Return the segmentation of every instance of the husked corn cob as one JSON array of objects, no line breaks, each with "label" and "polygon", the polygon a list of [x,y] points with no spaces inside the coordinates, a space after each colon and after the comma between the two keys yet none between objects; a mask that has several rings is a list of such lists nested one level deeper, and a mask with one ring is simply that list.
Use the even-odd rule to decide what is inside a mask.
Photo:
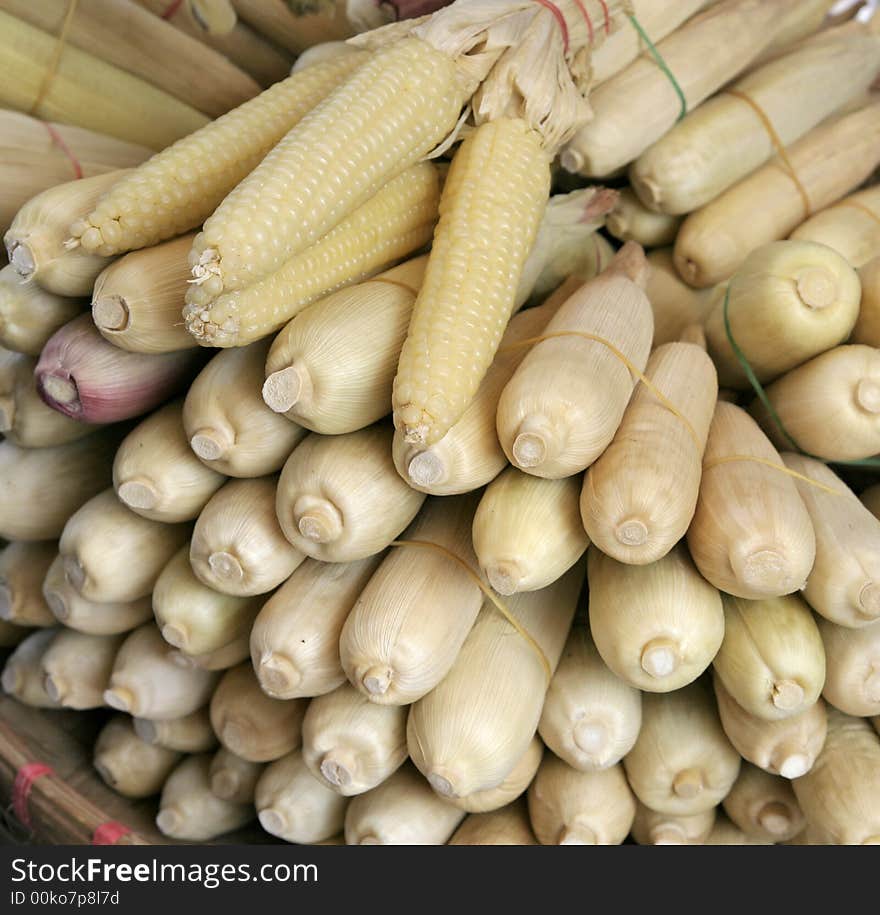
[{"label": "husked corn cob", "polygon": [[206,124],[209,119],[193,108],[143,80],[68,44],[55,65],[55,74],[44,96],[40,98],[41,86],[47,71],[52,65],[58,39],[4,12],[0,12],[0,68],[6,74],[15,74],[14,78],[6,77],[0,90],[0,102],[3,106],[28,111],[40,99],[35,114],[43,118],[72,123],[155,149],[160,149]]},{"label": "husked corn cob", "polygon": [[34,280],[24,280],[13,265],[9,264],[0,268],[0,346],[32,356],[39,356],[43,346],[56,330],[73,319],[84,310],[85,301],[54,294],[45,290]]},{"label": "husked corn cob", "polygon": [[366,55],[357,53],[311,67],[290,77],[152,157],[104,195],[85,217],[74,222],[70,231],[86,251],[108,256],[151,245],[195,228],[217,208],[227,194],[254,169],[264,156],[303,116],[359,66]]},{"label": "husked corn cob", "polygon": [[[453,129],[466,98],[453,60],[419,39],[407,38],[378,51],[298,123],[254,171],[231,192],[208,220],[195,242],[191,256],[194,277],[203,282],[202,291],[210,301],[227,291],[240,289],[276,271],[292,257],[306,250],[376,194],[387,182],[423,158]],[[318,66],[353,67],[347,55]],[[333,166],[333,180],[328,182],[330,162]],[[290,79],[310,73],[310,67]]]},{"label": "husked corn cob", "polygon": [[326,294],[388,268],[392,263],[408,255],[429,241],[437,215],[439,184],[437,168],[424,161],[398,175],[312,246],[290,257],[273,272],[246,288],[225,293],[209,301],[207,293],[210,285],[189,287],[184,314],[187,329],[202,345],[227,347],[247,344],[278,329],[303,308]]},{"label": "husked corn cob", "polygon": [[523,120],[505,118],[481,125],[458,149],[445,184],[440,216],[425,277],[414,306],[409,331],[401,353],[393,394],[395,425],[403,430],[407,442],[429,446],[438,441],[463,414],[491,363],[512,312],[522,269],[536,236],[550,188],[549,160],[538,134]]}]

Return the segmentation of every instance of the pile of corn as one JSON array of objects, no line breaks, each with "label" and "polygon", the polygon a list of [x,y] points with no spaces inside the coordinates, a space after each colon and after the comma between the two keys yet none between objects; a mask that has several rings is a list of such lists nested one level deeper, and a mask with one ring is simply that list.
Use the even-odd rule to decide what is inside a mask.
[{"label": "pile of corn", "polygon": [[[14,646],[1,675],[4,690],[35,708],[114,709],[95,746],[94,765],[106,783],[132,799],[161,794],[157,824],[170,837],[204,842],[257,818],[267,832],[295,843],[605,844],[880,843],[880,486],[864,486],[880,452],[880,184],[880,104],[870,90],[880,71],[880,21],[829,17],[829,0],[575,1],[547,4],[461,0],[403,8],[422,18],[381,27],[390,5],[339,3],[297,19],[286,0],[37,3],[0,0],[0,59],[14,75],[1,89],[0,162],[0,217],[10,261],[0,272],[0,568],[0,645]],[[599,229],[626,243],[616,253]]]}]

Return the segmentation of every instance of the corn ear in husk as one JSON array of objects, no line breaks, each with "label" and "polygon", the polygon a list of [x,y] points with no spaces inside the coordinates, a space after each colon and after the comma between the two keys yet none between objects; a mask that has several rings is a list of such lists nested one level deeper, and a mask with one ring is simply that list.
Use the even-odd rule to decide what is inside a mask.
[{"label": "corn ear in husk", "polygon": [[447,845],[459,845],[476,846],[485,845],[530,846],[539,844],[533,834],[524,800],[518,800],[502,808],[488,812],[471,814],[467,816],[449,840]]},{"label": "corn ear in husk", "polygon": [[201,753],[214,749],[217,745],[217,740],[210,723],[207,705],[185,716],[164,720],[155,720],[137,717],[133,719],[135,730],[139,737],[146,742],[184,753]]},{"label": "corn ear in husk", "polygon": [[[792,239],[807,240],[827,245],[843,256],[851,266],[857,269],[862,267],[880,254],[880,187],[874,186],[849,196],[828,208],[817,213],[800,225],[791,235]],[[880,45],[880,38],[873,38],[874,42]]]},{"label": "corn ear in husk", "polygon": [[805,481],[797,480],[796,485],[811,518],[816,535],[816,558],[803,592],[806,599],[817,613],[838,625],[856,628],[875,624],[880,617],[880,522],[866,509],[833,471],[821,462],[804,456],[785,453],[783,459],[787,467],[831,489],[834,494]]},{"label": "corn ear in husk", "polygon": [[684,547],[681,543],[661,559],[648,565],[637,566],[620,563],[593,547],[588,554],[588,572],[590,583],[590,630],[600,655],[611,671],[633,686],[651,692],[665,692],[678,689],[695,680],[709,665],[720,647],[724,633],[724,621],[721,598],[715,587],[701,577]]},{"label": "corn ear in husk", "polygon": [[254,623],[250,637],[251,659],[262,689],[269,696],[279,699],[319,696],[330,692],[345,683],[345,675],[340,658],[340,636],[345,620],[383,557],[379,555],[353,563],[325,563],[307,558],[264,605]]},{"label": "corn ear in husk", "polygon": [[[459,797],[498,786],[519,761],[536,731],[546,691],[565,644],[584,577],[583,564],[578,564],[548,588],[516,595],[507,601],[507,609],[536,643],[541,653],[487,601],[451,670],[436,688],[412,707],[408,721],[407,738],[411,758],[436,792],[444,797]],[[483,722],[479,728],[472,727],[475,721]]]},{"label": "corn ear in husk", "polygon": [[592,772],[579,772],[551,754],[547,754],[528,793],[530,820],[536,836],[542,845],[620,845],[630,831],[636,811],[636,802],[627,782],[622,766],[618,765]]},{"label": "corn ear in husk", "polygon": [[160,721],[182,718],[201,708],[208,700],[218,679],[217,674],[192,667],[180,667],[172,658],[173,650],[162,638],[154,623],[147,623],[130,633],[117,652],[104,702],[112,708],[129,713],[134,717]]},{"label": "corn ear in husk", "polygon": [[403,707],[374,704],[348,683],[333,691],[310,701],[302,726],[303,758],[313,775],[337,793],[346,796],[360,794],[375,787],[391,775],[407,758],[406,733],[407,710]]},{"label": "corn ear in husk", "polygon": [[53,541],[40,541],[34,542],[21,541],[9,543],[0,550],[0,619],[20,626],[45,627],[56,625],[56,620],[42,593],[43,580],[57,556],[57,544]]},{"label": "corn ear in husk", "polygon": [[735,825],[748,835],[774,843],[791,839],[801,832],[806,824],[790,783],[781,777],[770,774],[747,763],[741,767],[740,773],[730,792],[723,802],[724,811]]},{"label": "corn ear in husk", "polygon": [[794,480],[786,473],[779,454],[754,421],[739,406],[719,401],[710,427],[696,512],[687,533],[687,543],[695,563],[703,576],[720,590],[750,599],[785,595],[802,588],[813,565],[816,551],[816,541],[811,520]]},{"label": "corn ear in husk", "polygon": [[225,800],[240,803],[254,803],[256,786],[265,768],[265,764],[250,762],[237,756],[222,746],[212,758],[209,774],[212,793]]},{"label": "corn ear in husk", "polygon": [[299,844],[321,842],[339,833],[343,826],[348,799],[342,796],[312,774],[299,750],[294,750],[271,763],[265,768],[256,786],[255,804],[261,826],[271,835]]},{"label": "corn ear in husk", "polygon": [[817,621],[824,645],[827,665],[827,673],[822,695],[833,706],[846,714],[865,717],[880,715],[880,623],[856,629],[840,626],[819,617]]},{"label": "corn ear in husk", "polygon": [[77,709],[88,709],[101,707],[105,704],[104,695],[107,688],[118,650],[125,638],[125,634],[105,635],[86,634],[65,628],[58,633],[41,659],[41,666],[45,676],[45,689],[51,697],[63,707]]},{"label": "corn ear in husk", "polygon": [[46,691],[44,674],[41,665],[42,658],[60,631],[60,628],[47,628],[33,631],[24,638],[6,660],[0,678],[4,692],[12,696],[25,705],[37,708],[58,708],[60,704]]},{"label": "corn ear in husk", "polygon": [[159,830],[165,835],[172,838],[204,842],[241,827],[253,819],[254,812],[252,804],[241,804],[219,798],[210,790],[210,766],[212,758],[209,753],[185,757],[170,774],[163,787],[156,823]]},{"label": "corn ear in husk", "polygon": [[85,303],[80,299],[63,296],[46,291],[34,280],[23,280],[11,263],[0,268],[0,346],[32,356],[39,356],[44,345],[58,329],[79,315],[84,309]]},{"label": "corn ear in husk", "polygon": [[136,799],[148,797],[159,792],[169,774],[181,758],[179,753],[156,744],[148,743],[137,735],[130,717],[120,714],[112,717],[101,730],[95,743],[93,765],[105,783],[115,791],[126,797]]},{"label": "corn ear in husk", "polygon": [[254,762],[265,762],[278,759],[301,745],[301,727],[307,704],[301,700],[282,701],[268,697],[262,691],[249,663],[244,663],[226,671],[213,694],[210,705],[211,723],[222,745],[244,759]]},{"label": "corn ear in husk", "polygon": [[810,772],[794,782],[793,788],[808,823],[822,830],[832,844],[849,845],[880,845],[880,739],[866,721],[829,708],[828,717],[828,734],[823,749]]},{"label": "corn ear in husk", "polygon": [[668,343],[654,350],[644,371],[651,383],[682,415],[676,415],[645,385],[638,386],[610,445],[586,472],[580,497],[580,513],[588,534],[599,549],[621,562],[643,564],[662,559],[684,535],[695,513],[702,472],[702,458],[717,397],[717,381],[712,361],[701,347],[688,343]]},{"label": "corn ear in husk", "polygon": [[194,574],[204,584],[226,595],[251,596],[268,593],[288,578],[304,559],[304,555],[286,540],[276,517],[276,476],[255,479],[233,480],[225,484],[205,505],[194,527],[189,557]]},{"label": "corn ear in husk", "polygon": [[725,734],[742,757],[765,771],[789,779],[796,779],[810,770],[824,743],[827,729],[826,706],[821,699],[801,713],[784,719],[770,720],[755,716],[739,706],[716,676],[714,683],[718,711]]},{"label": "corn ear in husk", "polygon": [[632,827],[632,836],[638,845],[700,845],[704,843],[711,832],[716,820],[716,807],[696,814],[686,816],[661,813],[650,809],[639,801]]},{"label": "corn ear in husk", "polygon": [[620,761],[635,743],[641,724],[641,693],[612,672],[600,657],[587,627],[576,622],[569,636],[546,695],[538,730],[544,742],[553,753],[579,771],[592,771],[609,767]]},{"label": "corn ear in husk", "polygon": [[713,808],[726,796],[738,775],[741,759],[722,729],[711,693],[700,681],[673,692],[643,695],[643,726],[635,745],[624,760],[626,774],[633,791],[642,803],[659,812],[684,815],[695,814]]}]

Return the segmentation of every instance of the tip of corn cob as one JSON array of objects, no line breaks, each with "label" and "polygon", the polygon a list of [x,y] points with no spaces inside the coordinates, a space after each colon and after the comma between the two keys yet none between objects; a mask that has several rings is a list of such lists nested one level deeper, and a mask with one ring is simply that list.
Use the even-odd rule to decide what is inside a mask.
[{"label": "tip of corn cob", "polygon": [[139,718],[133,718],[135,732],[140,739],[149,744],[155,744],[158,738],[158,730],[154,722],[147,719]]},{"label": "tip of corn cob", "polygon": [[491,586],[498,593],[507,596],[516,593],[523,576],[521,570],[515,562],[498,561],[491,566],[487,566],[484,570]]},{"label": "tip of corn cob", "polygon": [[542,416],[535,414],[525,419],[520,425],[511,447],[513,462],[522,469],[530,469],[538,467],[554,456],[555,431],[549,420]]},{"label": "tip of corn cob", "polygon": [[240,722],[236,720],[227,720],[218,734],[218,738],[222,744],[234,754],[240,756],[246,756],[248,752],[249,740],[248,740],[251,729],[246,722]]},{"label": "tip of corn cob", "polygon": [[443,460],[432,448],[414,456],[410,461],[407,467],[407,473],[411,482],[420,487],[435,485],[446,481],[448,474],[448,468]]},{"label": "tip of corn cob", "polygon": [[23,682],[23,678],[21,672],[15,664],[7,664],[4,668],[0,677],[0,683],[4,692],[10,695],[14,695],[22,688]]},{"label": "tip of corn cob", "polygon": [[356,769],[356,762],[351,755],[342,750],[333,750],[324,755],[320,765],[321,773],[328,783],[339,788],[343,788],[351,784],[353,777],[353,773]]},{"label": "tip of corn cob", "polygon": [[649,533],[646,525],[641,519],[635,518],[630,518],[620,523],[615,530],[615,536],[620,543],[626,546],[641,546],[647,542]]},{"label": "tip of corn cob", "polygon": [[63,681],[50,674],[46,674],[44,678],[43,685],[44,690],[55,703],[63,704],[67,691]]},{"label": "tip of corn cob", "polygon": [[779,802],[767,802],[758,813],[756,819],[761,827],[772,835],[785,836],[791,828],[792,824],[790,813],[786,805]]},{"label": "tip of corn cob", "polygon": [[687,838],[684,831],[678,824],[670,823],[658,826],[651,830],[650,835],[651,843],[655,845],[684,845],[688,844]]},{"label": "tip of corn cob", "polygon": [[796,588],[787,589],[788,570],[785,557],[777,551],[768,549],[761,549],[744,555],[734,553],[731,557],[731,566],[739,582],[746,587],[756,590],[778,591],[782,593]]},{"label": "tip of corn cob", "polygon": [[381,666],[373,666],[368,669],[361,678],[361,682],[365,690],[372,696],[380,696],[385,694],[388,690],[394,678],[392,668]]},{"label": "tip of corn cob", "polygon": [[152,483],[148,480],[140,479],[133,479],[120,484],[117,490],[117,496],[123,503],[133,509],[151,510],[155,508],[159,500],[159,495]]},{"label": "tip of corn cob", "polygon": [[343,518],[338,508],[328,500],[318,500],[313,497],[301,497],[295,504],[293,510],[293,516],[300,534],[305,538],[313,542],[322,544],[336,541],[343,533]]},{"label": "tip of corn cob", "polygon": [[861,615],[868,619],[877,619],[880,615],[880,586],[873,582],[869,582],[863,586],[859,594],[859,606]]},{"label": "tip of corn cob", "polygon": [[810,761],[804,754],[793,754],[785,757],[778,768],[780,775],[785,778],[791,780],[801,777],[810,770]]},{"label": "tip of corn cob", "polygon": [[287,821],[283,813],[272,808],[266,808],[258,812],[258,820],[263,829],[271,835],[283,835],[287,828]]},{"label": "tip of corn cob", "polygon": [[44,597],[53,615],[61,622],[66,621],[70,615],[70,610],[61,594],[55,591],[44,592]]},{"label": "tip of corn cob", "polygon": [[208,564],[213,574],[220,580],[226,582],[234,582],[241,581],[244,576],[244,571],[238,559],[230,553],[223,551],[219,551],[211,554],[208,558]]},{"label": "tip of corn cob", "polygon": [[37,382],[38,393],[48,405],[70,416],[75,415],[81,407],[79,398],[79,394],[75,380],[68,375],[56,375],[45,372],[39,375]]},{"label": "tip of corn cob", "polygon": [[179,831],[183,825],[183,819],[178,811],[173,808],[164,808],[156,815],[156,823],[158,830],[165,835],[173,837],[175,832]]},{"label": "tip of corn cob", "polygon": [[856,388],[856,399],[858,406],[868,413],[880,413],[880,383],[868,378],[863,378],[859,382]]},{"label": "tip of corn cob", "polygon": [[685,799],[691,799],[696,797],[704,790],[704,781],[702,772],[697,769],[685,769],[678,773],[675,777],[672,785],[673,793],[678,797]]},{"label": "tip of corn cob", "polygon": [[645,645],[642,652],[640,661],[642,669],[651,676],[659,679],[671,675],[678,666],[679,658],[679,645],[667,638],[658,638],[652,640]]},{"label": "tip of corn cob", "polygon": [[92,302],[92,315],[95,325],[102,330],[113,331],[122,331],[128,326],[130,315],[127,303],[123,297],[118,295],[110,295],[97,298]]},{"label": "tip of corn cob", "polygon": [[214,428],[204,428],[197,431],[190,440],[190,447],[199,458],[205,461],[215,461],[224,457],[233,443],[232,438],[221,430]]},{"label": "tip of corn cob", "polygon": [[839,290],[834,273],[822,267],[812,267],[801,272],[797,278],[796,283],[799,297],[807,306],[813,309],[821,309],[831,306],[838,300]]},{"label": "tip of corn cob", "polygon": [[774,706],[782,710],[793,710],[799,708],[804,702],[804,691],[800,684],[791,680],[781,680],[774,683],[772,687],[771,694],[772,701]]},{"label": "tip of corn cob", "polygon": [[36,261],[30,247],[25,243],[19,240],[11,239],[8,234],[5,239],[9,263],[24,281],[28,280],[32,277],[36,270]]},{"label": "tip of corn cob", "polygon": [[299,369],[293,365],[268,375],[262,389],[262,396],[264,401],[274,412],[285,413],[291,409],[300,399],[303,388],[303,379]]},{"label": "tip of corn cob", "polygon": [[453,774],[444,769],[435,769],[427,774],[427,779],[434,791],[442,797],[449,798],[455,798],[461,796],[455,786],[457,780]]},{"label": "tip of corn cob", "polygon": [[575,825],[566,827],[561,830],[557,843],[559,845],[599,845],[598,840],[594,832],[586,826],[580,825]]},{"label": "tip of corn cob", "polygon": [[161,633],[164,640],[169,644],[178,649],[185,649],[188,642],[188,634],[185,629],[178,625],[172,624],[165,624],[162,628]]},{"label": "tip of corn cob", "polygon": [[257,666],[256,673],[262,688],[270,697],[284,697],[302,681],[302,675],[288,657],[274,652],[269,652],[262,655]]},{"label": "tip of corn cob", "polygon": [[111,708],[123,712],[130,712],[134,706],[134,694],[129,690],[121,686],[105,691],[103,695],[104,703]]},{"label": "tip of corn cob", "polygon": [[94,760],[93,763],[94,767],[104,782],[112,788],[116,786],[117,782],[117,778],[111,769],[107,766],[105,762],[98,760]]},{"label": "tip of corn cob", "polygon": [[196,667],[196,663],[191,657],[181,650],[174,650],[169,656],[172,663],[181,668],[191,669]]},{"label": "tip of corn cob", "polygon": [[80,591],[84,585],[86,578],[85,571],[77,558],[73,556],[66,556],[63,562],[65,579],[75,590]]},{"label": "tip of corn cob", "polygon": [[609,730],[603,722],[585,718],[579,721],[573,731],[574,744],[596,764],[601,762],[609,740]]},{"label": "tip of corn cob", "polygon": [[225,769],[214,773],[211,777],[210,785],[210,789],[213,794],[221,799],[230,800],[234,798],[241,785],[241,779],[238,773]]}]

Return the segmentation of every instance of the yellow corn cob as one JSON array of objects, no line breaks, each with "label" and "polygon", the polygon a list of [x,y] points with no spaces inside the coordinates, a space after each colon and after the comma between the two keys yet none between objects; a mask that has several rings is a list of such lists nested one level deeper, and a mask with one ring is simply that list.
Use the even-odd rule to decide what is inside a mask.
[{"label": "yellow corn cob", "polygon": [[73,224],[71,231],[87,251],[110,255],[158,243],[200,225],[210,215],[233,188],[249,174],[276,143],[362,62],[366,55],[359,52],[300,71],[156,155],[116,185],[99,202],[89,215]]},{"label": "yellow corn cob", "polygon": [[380,50],[298,124],[228,197],[208,220],[194,244],[191,258],[196,278],[204,281],[206,293],[212,300],[225,291],[239,289],[275,271],[291,257],[308,248],[379,191],[391,179],[424,157],[454,128],[466,96],[452,59],[419,39],[407,38]]},{"label": "yellow corn cob", "polygon": [[0,11],[0,69],[4,74],[0,92],[0,105],[29,112],[37,101],[35,115],[44,119],[72,123],[154,149],[160,149],[206,124],[209,118],[147,82],[70,45],[65,47],[45,94],[41,96],[42,82],[51,68],[58,38]]},{"label": "yellow corn cob", "polygon": [[446,182],[432,254],[413,313],[409,333],[401,354],[393,395],[395,426],[404,430],[407,442],[432,446],[463,414],[491,363],[513,309],[521,271],[536,236],[549,192],[550,178],[549,160],[539,137],[522,119],[502,119],[481,125],[458,149]]},{"label": "yellow corn cob", "polygon": [[425,162],[414,166],[395,178],[317,243],[287,260],[278,270],[248,288],[224,294],[213,301],[205,303],[198,287],[191,287],[184,310],[187,329],[203,345],[224,347],[245,345],[278,329],[304,307],[322,296],[387,268],[395,261],[411,253],[429,241],[436,218],[439,196],[438,173],[434,166]]}]

